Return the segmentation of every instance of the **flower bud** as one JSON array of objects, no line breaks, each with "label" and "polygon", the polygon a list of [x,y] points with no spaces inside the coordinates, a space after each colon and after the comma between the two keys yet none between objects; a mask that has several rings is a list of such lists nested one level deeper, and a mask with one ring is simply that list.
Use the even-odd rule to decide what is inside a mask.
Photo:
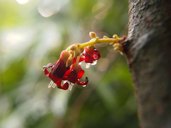
[{"label": "flower bud", "polygon": [[97,36],[95,32],[89,32],[90,39],[91,38],[96,38]]}]

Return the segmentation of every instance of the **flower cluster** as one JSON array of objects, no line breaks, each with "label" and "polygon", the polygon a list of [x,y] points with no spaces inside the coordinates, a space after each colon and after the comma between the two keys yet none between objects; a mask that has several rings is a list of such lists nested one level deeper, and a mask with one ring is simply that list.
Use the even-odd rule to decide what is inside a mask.
[{"label": "flower cluster", "polygon": [[66,90],[76,84],[81,86],[84,87],[88,84],[88,77],[85,77],[85,80],[82,80],[85,72],[84,71],[81,66],[80,63],[85,62],[88,68],[91,65],[95,65],[100,58],[100,52],[95,48],[95,44],[102,43],[112,43],[114,47],[114,49],[120,52],[122,52],[122,42],[126,39],[124,38],[119,38],[118,36],[114,35],[113,38],[103,37],[102,39],[98,38],[94,32],[91,32],[90,34],[91,40],[88,42],[78,44],[74,44],[70,46],[65,50],[62,51],[58,60],[53,64],[50,63],[43,67],[44,74],[52,80],[48,86],[49,88],[51,87],[55,88],[56,86],[61,89]]}]

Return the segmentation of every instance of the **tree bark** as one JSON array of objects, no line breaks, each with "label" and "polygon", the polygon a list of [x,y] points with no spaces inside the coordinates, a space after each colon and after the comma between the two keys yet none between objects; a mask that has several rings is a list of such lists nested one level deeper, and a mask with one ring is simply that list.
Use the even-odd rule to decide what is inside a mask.
[{"label": "tree bark", "polygon": [[140,121],[140,128],[171,128],[171,0],[129,0],[129,17],[128,42],[129,46],[127,46],[127,58],[129,63],[130,69],[132,73],[135,85],[135,90],[137,99],[138,107],[138,113]]}]

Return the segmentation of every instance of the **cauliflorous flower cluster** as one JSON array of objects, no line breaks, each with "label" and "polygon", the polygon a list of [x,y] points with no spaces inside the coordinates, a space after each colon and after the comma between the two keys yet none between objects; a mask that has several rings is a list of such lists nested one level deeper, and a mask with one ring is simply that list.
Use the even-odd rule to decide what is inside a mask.
[{"label": "cauliflorous flower cluster", "polygon": [[87,86],[88,82],[88,77],[85,77],[85,80],[82,80],[83,77],[85,72],[82,68],[80,64],[81,63],[83,62],[86,63],[87,68],[91,65],[95,65],[100,58],[100,53],[95,47],[96,44],[105,43],[109,43],[113,45],[114,49],[114,50],[119,51],[122,55],[123,49],[122,43],[125,41],[126,38],[124,37],[119,38],[117,35],[114,35],[113,38],[109,38],[105,36],[102,38],[98,38],[94,32],[90,32],[89,34],[91,39],[90,41],[84,43],[80,43],[74,44],[70,46],[65,50],[62,51],[58,60],[53,64],[50,63],[43,67],[44,74],[52,80],[48,86],[49,88],[53,87],[53,88],[57,87],[61,89],[66,90],[70,88],[74,85],[76,84],[81,86],[83,87]]}]

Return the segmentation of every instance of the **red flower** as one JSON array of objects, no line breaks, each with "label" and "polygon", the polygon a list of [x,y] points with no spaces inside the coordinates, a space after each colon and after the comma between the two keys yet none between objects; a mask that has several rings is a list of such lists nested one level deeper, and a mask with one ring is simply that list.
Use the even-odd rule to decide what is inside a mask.
[{"label": "red flower", "polygon": [[72,58],[70,58],[71,56],[70,52],[66,51],[67,50],[62,51],[62,52],[58,61],[54,64],[49,64],[43,68],[44,70],[44,74],[52,80],[49,85],[51,87],[52,85],[52,88],[54,83],[58,88],[66,90],[71,86],[74,84],[77,84],[82,86],[86,86],[88,83],[88,79],[86,76],[85,81],[81,81],[82,76],[83,78],[84,72],[84,71],[78,63],[83,61],[86,63],[94,65],[100,57],[100,54],[98,50],[93,47],[87,47],[86,49],[85,47],[83,54],[82,52],[81,56],[76,56]]},{"label": "red flower", "polygon": [[64,77],[65,80],[67,80],[72,83],[75,84],[75,83],[82,86],[86,86],[88,84],[88,80],[87,76],[85,81],[83,81],[79,80],[83,77],[84,73],[84,71],[81,67],[81,66],[76,63],[75,63],[71,65],[69,70],[66,71]]},{"label": "red flower", "polygon": [[[52,80],[57,86],[58,87],[65,90],[68,89],[69,85],[70,84],[66,83],[62,85],[61,84],[61,83],[63,79],[63,77],[65,73],[65,72],[70,68],[66,66],[66,62],[69,56],[69,53],[67,51],[63,51],[60,56],[59,60],[54,64],[48,64],[48,65],[43,67],[44,73],[44,74]],[[49,70],[50,68],[50,72]]]},{"label": "red flower", "polygon": [[86,47],[84,50],[83,54],[82,55],[81,60],[84,60],[86,64],[87,63],[92,63],[100,58],[100,52],[96,49],[93,47]]}]

